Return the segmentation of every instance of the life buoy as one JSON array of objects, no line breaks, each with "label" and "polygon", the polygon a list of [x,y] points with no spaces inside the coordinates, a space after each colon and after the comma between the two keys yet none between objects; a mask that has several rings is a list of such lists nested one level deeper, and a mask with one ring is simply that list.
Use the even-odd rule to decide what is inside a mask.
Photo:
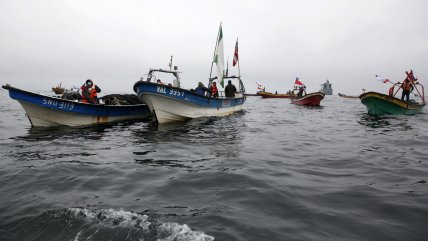
[{"label": "life buoy", "polygon": [[392,86],[389,90],[389,96],[391,96],[391,98],[394,94],[394,86]]}]

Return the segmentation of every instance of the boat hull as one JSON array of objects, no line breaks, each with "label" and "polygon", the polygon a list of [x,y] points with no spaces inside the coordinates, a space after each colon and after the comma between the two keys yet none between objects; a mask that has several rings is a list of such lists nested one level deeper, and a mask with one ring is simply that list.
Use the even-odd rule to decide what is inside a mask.
[{"label": "boat hull", "polygon": [[338,95],[343,98],[356,99],[360,98],[358,97],[360,96],[355,96],[347,95],[339,93]]},{"label": "boat hull", "polygon": [[291,96],[292,95],[286,94],[275,94],[268,92],[260,92],[259,95],[263,97],[261,98],[290,98]]},{"label": "boat hull", "polygon": [[146,104],[136,105],[113,105],[91,104],[77,102],[39,94],[18,89],[7,85],[2,87],[7,90],[8,88],[10,97],[18,101],[24,109],[28,118],[33,126],[47,127],[62,126],[81,126],[105,124],[114,122],[132,120],[140,120],[145,119],[151,116],[150,110]]},{"label": "boat hull", "polygon": [[373,115],[414,115],[421,112],[426,103],[409,102],[403,101],[400,99],[383,94],[375,92],[368,92],[363,94],[359,97],[361,101],[366,107],[368,111],[368,114]]},{"label": "boat hull", "polygon": [[172,122],[186,121],[190,119],[203,117],[222,116],[228,115],[243,109],[243,105],[245,101],[245,97],[243,96],[235,98],[213,98],[199,95],[191,91],[179,88],[142,81],[138,81],[134,86],[134,90],[137,94],[140,100],[144,101],[148,106],[156,118],[159,124],[164,124]]},{"label": "boat hull", "polygon": [[291,103],[299,105],[310,106],[319,106],[321,101],[322,100],[323,100],[325,95],[323,93],[319,92],[315,92],[315,93],[306,94],[305,96],[301,97],[294,97],[290,98],[291,102]]}]

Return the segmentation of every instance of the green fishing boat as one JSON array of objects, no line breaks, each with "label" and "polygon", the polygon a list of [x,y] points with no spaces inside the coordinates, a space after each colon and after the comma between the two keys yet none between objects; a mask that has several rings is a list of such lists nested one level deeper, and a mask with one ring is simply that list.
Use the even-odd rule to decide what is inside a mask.
[{"label": "green fishing boat", "polygon": [[383,94],[375,92],[368,92],[360,95],[361,102],[366,106],[369,115],[382,115],[386,114],[397,115],[414,115],[420,112],[425,105],[425,103],[420,103],[413,101],[406,102],[400,99]]},{"label": "green fishing boat", "polygon": [[[421,112],[423,108],[426,104],[424,96],[424,88],[417,80],[413,75],[413,71],[408,72],[406,71],[407,76],[403,83],[393,83],[393,86],[389,90],[388,95],[375,92],[368,92],[361,95],[359,97],[361,101],[366,107],[369,115],[383,115],[387,114],[394,115],[414,115]],[[404,100],[404,94],[402,99],[397,98],[395,97],[399,91],[403,89],[404,82],[408,80],[411,84],[412,88],[412,92],[419,100],[417,101],[412,99],[410,100]],[[399,88],[395,91],[395,87]]]}]

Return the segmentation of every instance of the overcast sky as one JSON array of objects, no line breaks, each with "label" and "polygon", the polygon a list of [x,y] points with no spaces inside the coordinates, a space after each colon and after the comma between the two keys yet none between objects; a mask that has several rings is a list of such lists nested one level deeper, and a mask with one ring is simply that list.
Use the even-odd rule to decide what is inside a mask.
[{"label": "overcast sky", "polygon": [[327,79],[331,81],[335,93],[358,94],[363,89],[386,92],[388,85],[375,80],[375,73],[394,81],[403,81],[406,70],[412,69],[423,84],[428,83],[428,0],[262,0],[175,1],[149,0],[0,0],[0,84],[7,83],[30,90],[47,90],[61,82],[66,87],[79,86],[89,77],[106,92],[132,92],[132,85],[148,72],[149,68],[168,68],[170,56],[174,55],[174,63],[182,72],[182,85],[186,88],[194,88],[199,80],[206,83],[209,75],[219,24],[223,24],[225,61],[232,62],[235,42],[238,37],[241,73],[247,92],[256,92],[256,82],[266,86],[266,90],[282,92],[292,88],[295,78],[299,77],[310,91],[318,91],[322,83]]}]

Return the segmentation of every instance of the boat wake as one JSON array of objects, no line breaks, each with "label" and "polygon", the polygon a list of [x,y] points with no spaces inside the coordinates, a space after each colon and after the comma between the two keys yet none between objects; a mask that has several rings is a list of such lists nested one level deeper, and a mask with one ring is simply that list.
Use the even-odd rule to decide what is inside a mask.
[{"label": "boat wake", "polygon": [[75,241],[92,240],[152,240],[167,241],[171,240],[178,241],[184,240],[211,241],[215,238],[198,231],[192,231],[186,224],[182,224],[167,222],[162,222],[143,214],[121,210],[106,209],[96,210],[91,210],[84,208],[70,208],[45,212],[38,216],[24,218],[6,225],[0,228],[0,240],[19,240],[23,241],[28,240],[71,240]]}]

